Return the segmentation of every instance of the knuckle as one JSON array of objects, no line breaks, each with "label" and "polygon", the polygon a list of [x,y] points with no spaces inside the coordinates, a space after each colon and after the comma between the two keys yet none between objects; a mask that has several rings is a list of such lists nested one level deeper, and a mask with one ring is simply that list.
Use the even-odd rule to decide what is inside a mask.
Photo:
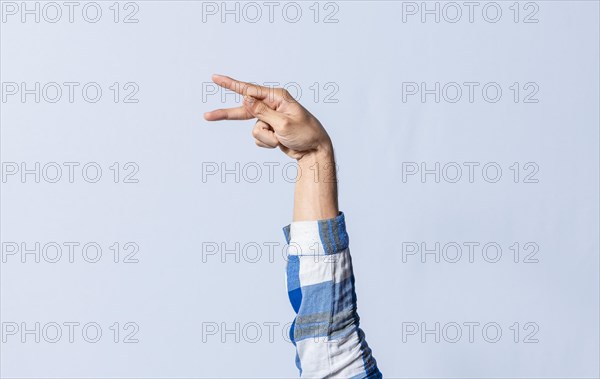
[{"label": "knuckle", "polygon": [[266,110],[266,105],[262,102],[257,102],[254,109],[255,113],[260,114],[264,114]]},{"label": "knuckle", "polygon": [[282,119],[279,126],[283,129],[289,129],[291,126],[291,121],[288,117]]},{"label": "knuckle", "polygon": [[262,92],[260,87],[256,85],[253,84],[249,86],[248,90],[248,94],[255,97],[260,97]]},{"label": "knuckle", "polygon": [[294,99],[290,92],[287,89],[283,88],[282,87],[280,94],[282,98],[286,101],[290,102],[294,101]]},{"label": "knuckle", "polygon": [[248,93],[251,87],[248,83],[240,83],[239,86],[239,92],[240,92],[244,94]]},{"label": "knuckle", "polygon": [[229,120],[230,118],[230,113],[225,109],[220,109],[217,111],[223,115],[223,119],[225,120]]}]

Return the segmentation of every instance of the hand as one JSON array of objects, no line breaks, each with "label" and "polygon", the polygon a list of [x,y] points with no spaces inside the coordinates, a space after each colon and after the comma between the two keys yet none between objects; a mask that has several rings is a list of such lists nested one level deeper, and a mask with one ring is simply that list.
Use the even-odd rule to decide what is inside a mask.
[{"label": "hand", "polygon": [[270,88],[239,81],[226,76],[213,75],[212,80],[218,85],[244,96],[243,105],[239,107],[215,110],[204,114],[204,118],[208,121],[229,120],[246,120],[256,118],[258,119],[252,133],[258,146],[266,148],[274,148],[279,146],[283,152],[294,159],[301,160],[304,156],[319,153],[330,154],[332,150],[330,138],[319,121],[290,95],[287,90],[280,88]]}]

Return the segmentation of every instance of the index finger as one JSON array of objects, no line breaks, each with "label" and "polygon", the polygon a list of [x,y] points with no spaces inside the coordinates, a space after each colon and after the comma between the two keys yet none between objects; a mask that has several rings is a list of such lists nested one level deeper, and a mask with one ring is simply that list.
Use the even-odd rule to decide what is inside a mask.
[{"label": "index finger", "polygon": [[247,95],[260,100],[264,100],[269,106],[277,106],[276,92],[271,88],[240,81],[227,76],[215,74],[211,76],[214,83],[222,87],[233,91],[241,95],[245,96]]}]

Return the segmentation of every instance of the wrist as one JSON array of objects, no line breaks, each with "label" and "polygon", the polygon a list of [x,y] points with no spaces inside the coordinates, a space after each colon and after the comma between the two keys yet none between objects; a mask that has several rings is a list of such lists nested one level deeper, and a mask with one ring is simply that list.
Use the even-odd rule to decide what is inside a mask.
[{"label": "wrist", "polygon": [[333,148],[330,140],[327,138],[326,142],[318,145],[318,147],[308,152],[298,159],[298,163],[299,175],[296,183],[294,201],[294,221],[315,220],[319,220],[332,218],[338,216],[337,191],[337,179]]},{"label": "wrist", "polygon": [[311,165],[315,163],[333,163],[334,159],[334,155],[333,146],[330,139],[328,137],[325,141],[317,145],[317,147],[298,158],[297,161],[299,165]]},{"label": "wrist", "polygon": [[335,161],[333,146],[329,140],[328,142],[323,144],[300,157],[297,161],[299,173],[298,174],[297,183],[303,183],[307,185],[314,186],[322,185],[335,187],[337,183],[337,167]]}]

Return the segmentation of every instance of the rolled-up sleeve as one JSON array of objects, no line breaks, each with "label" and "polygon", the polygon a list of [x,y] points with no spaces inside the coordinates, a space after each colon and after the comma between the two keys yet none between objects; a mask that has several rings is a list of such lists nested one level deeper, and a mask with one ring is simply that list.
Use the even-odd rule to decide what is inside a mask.
[{"label": "rolled-up sleeve", "polygon": [[288,258],[286,271],[288,295],[296,315],[290,331],[290,337],[296,348],[296,364],[300,372],[300,376],[305,378],[326,377],[361,378],[382,378],[380,372],[365,339],[365,335],[359,327],[354,277],[344,214],[340,213],[337,217],[324,220],[295,222],[283,228],[288,245]]}]

